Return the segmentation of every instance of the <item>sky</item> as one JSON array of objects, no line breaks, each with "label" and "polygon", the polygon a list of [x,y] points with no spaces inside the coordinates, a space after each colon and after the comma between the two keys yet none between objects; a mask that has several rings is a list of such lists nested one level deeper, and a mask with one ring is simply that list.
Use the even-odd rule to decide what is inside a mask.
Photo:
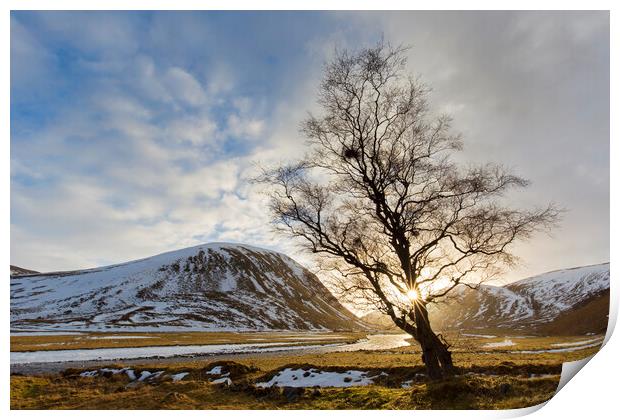
[{"label": "sky", "polygon": [[408,70],[433,87],[430,100],[434,111],[451,113],[455,129],[463,133],[466,148],[457,157],[464,162],[499,162],[533,181],[529,188],[506,197],[515,207],[530,207],[553,202],[566,209],[561,224],[549,234],[542,233],[514,248],[522,263],[497,281],[506,282],[552,270],[609,261],[609,14],[605,12],[11,12],[11,264],[41,271],[80,269],[123,262],[175,249],[215,241],[240,242],[285,252],[304,264],[312,261],[288,240],[272,233],[262,188],[247,181],[260,167],[301,157],[307,148],[298,126],[309,112],[317,112],[316,93],[323,66],[337,48],[354,50],[376,44],[382,37],[391,43],[408,45]]}]

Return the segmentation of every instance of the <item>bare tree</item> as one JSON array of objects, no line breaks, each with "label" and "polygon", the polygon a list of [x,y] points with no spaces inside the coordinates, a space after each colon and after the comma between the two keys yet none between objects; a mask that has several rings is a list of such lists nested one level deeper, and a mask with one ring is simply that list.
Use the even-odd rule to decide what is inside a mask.
[{"label": "bare tree", "polygon": [[388,315],[396,326],[413,336],[422,348],[424,363],[431,378],[440,378],[453,372],[452,356],[447,342],[430,327],[427,306],[446,296],[457,287],[474,287],[498,268],[515,262],[509,246],[517,240],[527,238],[536,230],[550,227],[558,217],[558,210],[551,206],[533,210],[516,210],[502,204],[502,196],[511,188],[528,186],[528,181],[495,164],[462,167],[450,160],[450,154],[462,148],[461,136],[452,134],[449,116],[431,116],[426,99],[430,91],[424,84],[406,74],[405,49],[382,44],[353,53],[338,52],[334,60],[326,65],[318,100],[323,112],[320,116],[309,115],[301,129],[309,140],[309,152],[303,160],[265,171],[260,179],[270,185],[271,210],[276,227],[295,238],[300,238],[308,251],[318,254],[322,268],[338,274],[340,292],[374,307]]}]

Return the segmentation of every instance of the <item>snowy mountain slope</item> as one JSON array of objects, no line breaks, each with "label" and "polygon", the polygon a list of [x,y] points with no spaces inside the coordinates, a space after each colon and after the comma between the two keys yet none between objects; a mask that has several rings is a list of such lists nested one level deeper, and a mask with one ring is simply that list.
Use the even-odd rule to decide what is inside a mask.
[{"label": "snowy mountain slope", "polygon": [[122,264],[87,270],[15,276],[11,276],[11,328],[35,327],[39,328],[141,330],[157,329],[176,330],[192,328],[198,330],[351,329],[364,329],[363,323],[342,306],[314,275],[283,254],[244,245],[221,243],[215,243],[188,248]]},{"label": "snowy mountain slope", "polygon": [[600,332],[606,330],[609,301],[609,263],[548,272],[503,286],[482,285],[476,290],[464,288],[456,293],[455,298],[446,304],[431,308],[431,315],[436,325],[443,329],[503,329],[560,334],[580,334],[590,332]]},{"label": "snowy mountain slope", "polygon": [[573,307],[576,302],[584,301],[604,290],[609,289],[610,275],[610,265],[607,263],[598,265],[588,266],[550,272],[513,283],[506,287],[512,291],[528,297],[532,302],[536,302],[535,310],[540,321],[550,320]]},{"label": "snowy mountain slope", "polygon": [[10,274],[11,276],[29,274],[36,274],[39,272],[32,270],[26,269],[18,266],[10,265]]}]

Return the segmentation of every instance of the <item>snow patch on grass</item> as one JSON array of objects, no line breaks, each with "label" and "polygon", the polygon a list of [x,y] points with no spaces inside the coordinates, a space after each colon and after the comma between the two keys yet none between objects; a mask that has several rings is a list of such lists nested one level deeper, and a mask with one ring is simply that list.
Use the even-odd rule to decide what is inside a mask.
[{"label": "snow patch on grass", "polygon": [[232,381],[230,378],[226,377],[224,377],[210,381],[211,384],[225,384],[229,386],[232,385]]},{"label": "snow patch on grass", "polygon": [[87,371],[80,373],[80,376],[83,377],[94,377],[98,375],[98,371],[96,370],[92,370],[94,371]]},{"label": "snow patch on grass", "polygon": [[206,372],[205,373],[205,374],[210,375],[221,375],[223,366],[215,366],[210,370]]},{"label": "snow patch on grass", "polygon": [[118,374],[126,371],[128,368],[117,369],[107,368],[103,368],[98,371],[103,372],[108,372],[112,374]]},{"label": "snow patch on grass", "polygon": [[86,338],[94,340],[105,339],[105,340],[112,339],[142,339],[153,338],[157,338],[159,337],[151,336],[140,336],[124,335],[120,335],[116,336],[112,335],[113,336],[94,336],[88,337]]},{"label": "snow patch on grass", "polygon": [[344,372],[339,372],[321,371],[317,369],[298,369],[286,368],[266,382],[255,383],[257,387],[265,388],[274,386],[281,387],[346,387],[370,385],[374,383],[373,379],[377,376],[369,377],[367,372],[363,371],[351,370]]},{"label": "snow patch on grass", "polygon": [[483,347],[488,348],[494,348],[503,347],[514,346],[516,343],[509,339],[506,339],[506,340],[499,342],[488,343],[483,346]]},{"label": "snow patch on grass", "polygon": [[177,382],[180,381],[188,375],[189,375],[189,372],[182,372],[170,376],[173,382]]},{"label": "snow patch on grass", "polygon": [[472,334],[474,333],[463,333],[462,335],[464,336],[480,338],[497,338],[497,336],[495,335],[474,334]]},{"label": "snow patch on grass", "polygon": [[552,344],[552,347],[565,347],[576,346],[593,343],[595,342],[598,344],[603,341],[603,339],[598,337],[596,338],[587,340],[572,342],[568,342]]}]

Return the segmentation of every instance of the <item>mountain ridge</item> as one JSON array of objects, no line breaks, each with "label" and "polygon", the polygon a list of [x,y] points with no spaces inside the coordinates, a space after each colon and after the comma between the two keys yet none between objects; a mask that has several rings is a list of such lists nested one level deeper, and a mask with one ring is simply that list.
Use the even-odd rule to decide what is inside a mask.
[{"label": "mountain ridge", "polygon": [[[483,284],[473,290],[464,286],[457,288],[446,302],[429,306],[429,314],[433,325],[437,330],[486,331],[508,334],[514,333],[544,335],[577,335],[593,333],[601,333],[606,330],[609,311],[609,263],[603,263],[550,271],[500,286]],[[382,318],[376,314],[367,314],[361,318],[366,322],[380,328],[392,328],[391,322],[386,316]]]},{"label": "mountain ridge", "polygon": [[[606,328],[609,303],[609,263],[599,264],[556,270],[533,276],[502,286],[481,285],[477,290],[462,290],[459,299],[459,304],[435,309],[432,314],[437,326],[443,329],[465,329],[470,330],[491,329],[517,331],[529,334],[557,334],[566,335],[604,332]],[[583,312],[581,318],[575,319],[574,314],[578,311]],[[588,311],[583,311],[587,305],[591,306]],[[572,323],[565,320],[573,319]]]},{"label": "mountain ridge", "polygon": [[133,261],[91,269],[11,276],[11,327],[69,328],[93,330],[186,329],[225,331],[230,330],[320,330],[365,329],[364,324],[341,304],[313,274],[284,254],[243,244],[217,242],[171,251]]}]

